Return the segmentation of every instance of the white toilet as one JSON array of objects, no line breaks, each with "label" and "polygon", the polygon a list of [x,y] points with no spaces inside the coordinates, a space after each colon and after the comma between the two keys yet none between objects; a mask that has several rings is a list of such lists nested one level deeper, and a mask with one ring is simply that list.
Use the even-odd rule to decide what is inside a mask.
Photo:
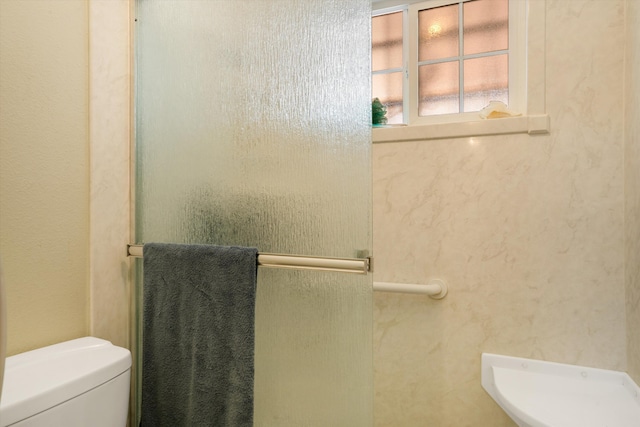
[{"label": "white toilet", "polygon": [[33,427],[126,427],[128,410],[131,358],[129,350],[112,345],[107,341],[92,337],[85,337],[34,350],[6,358],[3,392],[0,404],[0,426]]},{"label": "white toilet", "polygon": [[482,357],[482,386],[509,416],[521,427],[640,427],[640,387],[624,372],[613,371],[484,353]]}]

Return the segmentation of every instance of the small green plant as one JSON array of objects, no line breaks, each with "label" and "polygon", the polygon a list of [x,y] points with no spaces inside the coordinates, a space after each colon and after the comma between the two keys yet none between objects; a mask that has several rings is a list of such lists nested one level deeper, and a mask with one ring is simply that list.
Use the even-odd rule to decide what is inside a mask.
[{"label": "small green plant", "polygon": [[383,125],[387,123],[386,112],[387,114],[387,108],[380,102],[379,98],[374,98],[372,102],[372,125]]}]

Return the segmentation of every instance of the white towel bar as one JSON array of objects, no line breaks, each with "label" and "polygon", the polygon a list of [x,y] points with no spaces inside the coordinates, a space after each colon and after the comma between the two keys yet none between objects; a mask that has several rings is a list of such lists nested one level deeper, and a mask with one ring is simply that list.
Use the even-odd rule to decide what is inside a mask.
[{"label": "white towel bar", "polygon": [[[329,271],[360,274],[367,274],[372,271],[372,258],[337,258],[310,256],[277,254],[269,253],[259,253],[257,259],[257,265],[262,267]],[[143,258],[143,245],[130,245],[127,245],[127,256],[138,258]]]},{"label": "white towel bar", "polygon": [[448,287],[445,282],[439,279],[432,279],[426,285],[420,284],[407,284],[387,282],[373,282],[373,291],[391,292],[415,294],[425,294],[434,299],[442,299],[448,294]]}]

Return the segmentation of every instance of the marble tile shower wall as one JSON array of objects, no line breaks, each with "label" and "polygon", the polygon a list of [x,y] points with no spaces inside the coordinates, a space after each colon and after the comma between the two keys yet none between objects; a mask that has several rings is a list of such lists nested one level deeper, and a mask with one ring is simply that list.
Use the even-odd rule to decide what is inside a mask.
[{"label": "marble tile shower wall", "polygon": [[[627,340],[625,320],[625,237],[624,108],[625,0],[546,0],[546,106],[551,118],[552,134],[540,136],[516,135],[379,144],[374,145],[374,252],[376,256],[375,280],[422,282],[433,276],[448,281],[451,293],[441,302],[422,297],[377,293],[374,314],[375,417],[377,426],[514,426],[480,386],[480,353],[491,352],[613,369],[627,369]],[[627,285],[627,292],[637,297],[640,291]]]},{"label": "marble tile shower wall", "polygon": [[[627,315],[628,359],[628,372],[634,378],[636,382],[640,383],[640,326],[640,270],[640,109],[638,97],[626,96],[625,101],[625,213],[626,254],[625,269]],[[625,94],[640,94],[640,30],[637,24],[640,20],[640,6],[636,1],[628,0],[626,12],[627,31],[626,36],[626,65]]]}]

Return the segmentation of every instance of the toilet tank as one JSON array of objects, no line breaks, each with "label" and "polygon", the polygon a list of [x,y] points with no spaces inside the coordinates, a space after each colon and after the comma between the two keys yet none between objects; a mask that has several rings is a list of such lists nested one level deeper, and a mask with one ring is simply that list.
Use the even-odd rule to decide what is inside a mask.
[{"label": "toilet tank", "polygon": [[21,427],[126,427],[128,410],[131,358],[129,350],[113,345],[108,341],[92,337],[84,337],[8,357],[6,361],[2,398],[0,402],[0,427],[10,426]]}]

